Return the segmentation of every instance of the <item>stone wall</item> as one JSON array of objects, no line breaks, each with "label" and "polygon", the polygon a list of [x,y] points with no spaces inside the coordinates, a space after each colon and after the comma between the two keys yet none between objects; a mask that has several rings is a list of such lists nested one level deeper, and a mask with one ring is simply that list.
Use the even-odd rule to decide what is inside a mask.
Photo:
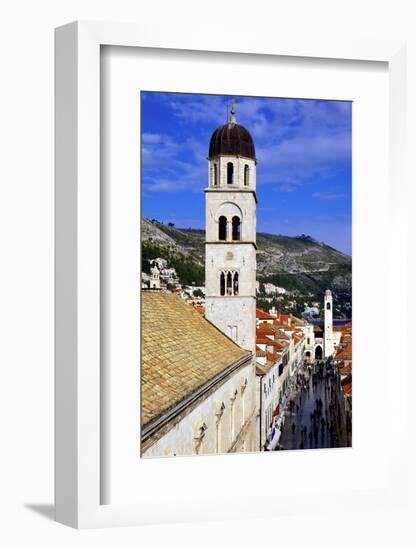
[{"label": "stone wall", "polygon": [[[183,456],[201,454],[209,454],[233,452],[256,452],[256,435],[255,431],[256,415],[256,380],[254,363],[252,359],[247,365],[242,367],[209,395],[193,408],[164,435],[142,453],[143,457]],[[201,438],[201,428],[204,424],[206,428]]]}]

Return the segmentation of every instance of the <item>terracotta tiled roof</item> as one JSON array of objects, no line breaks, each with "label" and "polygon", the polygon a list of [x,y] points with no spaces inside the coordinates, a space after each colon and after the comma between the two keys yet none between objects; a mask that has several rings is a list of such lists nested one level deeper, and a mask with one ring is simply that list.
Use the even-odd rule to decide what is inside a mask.
[{"label": "terracotta tiled roof", "polygon": [[273,324],[278,327],[282,329],[281,330],[285,331],[298,332],[300,331],[300,328],[289,325],[284,321],[279,320],[275,320]]},{"label": "terracotta tiled roof", "polygon": [[352,342],[350,341],[345,344],[343,344],[337,352],[335,358],[338,361],[342,361],[340,360],[347,361],[352,360]]},{"label": "terracotta tiled roof", "polygon": [[271,368],[272,367],[274,363],[268,361],[268,362],[264,364],[256,363],[256,375],[261,376],[265,375]]},{"label": "terracotta tiled roof", "polygon": [[350,361],[346,366],[346,364],[343,366],[338,368],[339,372],[343,374],[347,374],[352,372],[352,362]]},{"label": "terracotta tiled roof", "polygon": [[262,323],[261,325],[260,323],[258,330],[263,331],[264,327],[268,332],[268,333],[272,332],[272,330],[276,337],[276,338],[288,340],[290,339],[290,336],[285,333],[280,326],[275,324]]},{"label": "terracotta tiled roof", "polygon": [[278,327],[276,327],[277,331],[277,338],[289,341],[291,339],[289,335],[288,335]]},{"label": "terracotta tiled roof", "polygon": [[142,370],[141,374],[142,384],[142,421],[144,426],[181,401],[188,395],[196,390],[234,363],[245,356],[250,357],[250,353],[242,349],[199,314],[196,310],[174,294],[145,292],[142,295]]},{"label": "terracotta tiled roof", "polygon": [[299,326],[306,326],[307,324],[307,322],[306,321],[295,316],[291,314],[290,316],[292,323],[293,324]]},{"label": "terracotta tiled roof", "polygon": [[274,347],[275,349],[280,351],[283,350],[288,347],[287,345],[279,342],[274,342]]},{"label": "terracotta tiled roof", "polygon": [[352,374],[350,374],[347,376],[341,381],[342,389],[345,395],[351,396],[352,394]]},{"label": "terracotta tiled roof", "polygon": [[264,323],[263,324],[259,326],[256,332],[257,334],[262,335],[275,335],[275,331],[272,329],[270,324]]},{"label": "terracotta tiled roof", "polygon": [[257,335],[256,342],[256,344],[273,345],[274,345],[274,340],[272,337],[272,339],[266,336],[261,335]]},{"label": "terracotta tiled roof", "polygon": [[337,332],[341,332],[345,334],[351,334],[352,332],[352,322],[347,323],[347,324],[339,326],[335,326],[333,327],[333,331]]},{"label": "terracotta tiled roof", "polygon": [[348,361],[352,360],[352,353],[342,349],[343,350],[338,351],[335,357],[336,361]]},{"label": "terracotta tiled roof", "polygon": [[287,314],[279,313],[277,316],[277,322],[281,324],[285,324],[286,326],[290,326],[291,324],[291,318],[292,318],[291,314]]},{"label": "terracotta tiled roof", "polygon": [[256,318],[259,319],[269,319],[271,320],[276,318],[267,313],[263,310],[259,308],[256,308]]}]

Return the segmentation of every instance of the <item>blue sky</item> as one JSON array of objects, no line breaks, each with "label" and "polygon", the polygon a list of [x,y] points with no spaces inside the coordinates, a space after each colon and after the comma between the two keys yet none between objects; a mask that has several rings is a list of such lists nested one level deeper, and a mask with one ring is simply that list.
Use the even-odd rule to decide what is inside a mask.
[{"label": "blue sky", "polygon": [[351,102],[207,95],[149,92],[142,92],[142,215],[147,218],[155,218],[165,223],[172,222],[178,227],[205,228],[205,198],[203,190],[207,185],[207,157],[209,140],[214,130],[226,122],[227,105],[234,98],[237,103],[236,114],[238,123],[247,128],[254,140],[257,160],[257,231],[293,236],[307,234],[351,255]]}]

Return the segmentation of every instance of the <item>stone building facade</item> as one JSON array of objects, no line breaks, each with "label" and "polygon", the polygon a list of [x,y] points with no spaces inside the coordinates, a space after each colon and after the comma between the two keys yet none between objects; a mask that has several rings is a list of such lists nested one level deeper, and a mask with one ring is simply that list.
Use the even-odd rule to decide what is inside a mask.
[{"label": "stone building facade", "polygon": [[142,353],[141,398],[141,455],[145,458],[151,457],[178,456],[235,452],[248,452],[256,450],[256,437],[254,419],[256,412],[256,382],[253,372],[253,354],[242,349],[210,323],[192,307],[174,294],[146,291],[142,291]]},{"label": "stone building facade", "polygon": [[256,173],[255,147],[248,131],[237,124],[234,110],[232,110],[229,122],[214,131],[210,142],[208,162],[209,180],[206,195],[206,318],[244,349],[255,352],[256,330]]}]

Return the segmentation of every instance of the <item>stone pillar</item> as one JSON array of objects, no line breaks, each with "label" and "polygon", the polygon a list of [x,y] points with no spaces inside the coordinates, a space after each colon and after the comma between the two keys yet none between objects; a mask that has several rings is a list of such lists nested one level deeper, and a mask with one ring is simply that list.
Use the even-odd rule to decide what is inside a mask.
[{"label": "stone pillar", "polygon": [[227,231],[226,240],[228,241],[232,241],[232,222],[228,220],[227,223]]}]

